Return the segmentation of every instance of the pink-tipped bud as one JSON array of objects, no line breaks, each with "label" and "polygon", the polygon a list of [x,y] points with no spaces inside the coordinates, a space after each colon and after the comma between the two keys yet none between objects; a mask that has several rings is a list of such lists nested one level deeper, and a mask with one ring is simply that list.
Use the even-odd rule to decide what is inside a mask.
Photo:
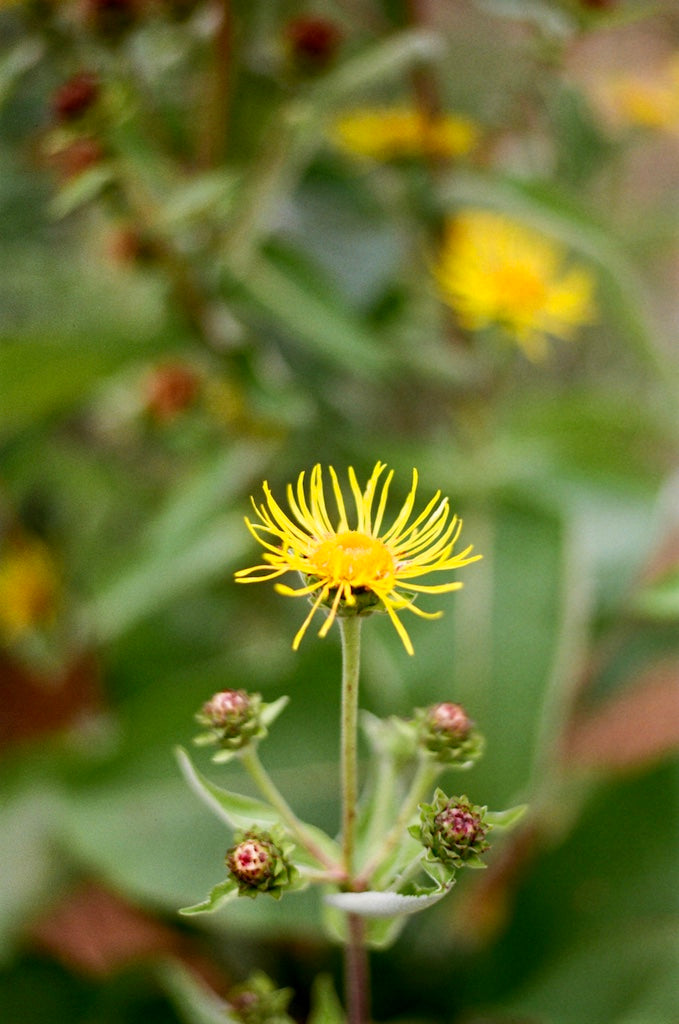
[{"label": "pink-tipped bud", "polygon": [[226,860],[227,866],[237,880],[248,887],[257,887],[263,882],[267,880],[271,872],[272,857],[270,844],[254,838],[248,838],[229,851]]},{"label": "pink-tipped bud", "polygon": [[473,724],[462,705],[450,702],[443,702],[432,706],[429,710],[429,721],[433,730],[461,739],[466,738],[471,730]]}]

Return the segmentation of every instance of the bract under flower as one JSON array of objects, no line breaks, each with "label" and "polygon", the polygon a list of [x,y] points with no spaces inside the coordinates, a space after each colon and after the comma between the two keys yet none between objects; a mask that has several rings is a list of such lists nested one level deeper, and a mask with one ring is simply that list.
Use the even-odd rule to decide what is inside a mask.
[{"label": "bract under flower", "polygon": [[411,641],[396,612],[406,608],[424,618],[437,618],[441,613],[425,613],[413,604],[418,593],[447,593],[463,586],[459,580],[427,585],[416,581],[433,572],[452,571],[479,559],[470,545],[457,555],[452,553],[463,523],[450,513],[448,501],[438,490],[421,512],[412,518],[418,481],[415,469],[409,494],[390,527],[382,529],[393,470],[378,485],[387,465],[378,461],[363,491],[352,468],[348,472],[355,508],[354,522],[350,523],[338,478],[332,466],[329,470],[337,513],[331,516],[326,503],[321,465],[316,465],[311,472],[307,496],[304,471],[299,475],[295,489],[289,484],[286,494],[292,517],[277,504],[266,481],[263,485],[266,503],[253,505],[259,523],[246,519],[249,530],[265,550],[265,563],[236,572],[236,580],[242,584],[276,579],[289,571],[300,573],[306,582],[297,589],[278,583],[278,591],[289,596],[308,596],[312,601],[312,608],[292,644],[296,650],[316,611],[324,604],[331,609],[318,634],[325,637],[337,615],[358,615],[381,609],[388,614],[409,654],[413,653]]}]

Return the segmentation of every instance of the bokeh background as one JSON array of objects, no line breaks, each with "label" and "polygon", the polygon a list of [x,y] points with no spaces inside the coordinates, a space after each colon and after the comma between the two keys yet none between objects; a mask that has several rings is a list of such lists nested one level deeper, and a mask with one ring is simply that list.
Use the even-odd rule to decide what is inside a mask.
[{"label": "bokeh background", "polygon": [[[418,467],[423,501],[440,487],[464,521],[464,536],[485,558],[464,572],[465,589],[439,600],[444,619],[408,622],[417,654],[408,658],[388,621],[374,615],[364,629],[363,706],[384,716],[447,699],[463,702],[488,738],[487,756],[463,782],[472,800],[498,809],[525,800],[532,808],[518,829],[494,845],[486,872],[470,872],[446,901],[410,922],[394,948],[374,955],[374,1019],[495,1024],[677,1024],[679,1018],[677,747],[679,743],[679,433],[678,429],[679,15],[675,4],[637,0],[203,0],[5,0],[0,6],[0,1014],[3,1024],[207,1024],[220,1018],[209,991],[223,996],[257,967],[294,992],[291,1015],[323,1021],[310,996],[316,975],[338,976],[339,953],[324,936],[315,894],[237,902],[215,916],[181,920],[177,908],[198,901],[221,877],[229,835],[186,790],[172,752],[195,735],[194,713],[214,691],[234,686],[292,700],[261,751],[277,782],[303,817],[335,831],[339,652],[336,634],[289,648],[305,608],[265,587],[236,587],[232,571],[259,560],[242,520],[265,478],[277,493],[317,461],[367,477],[378,458],[395,467],[394,508]],[[504,321],[472,329],[439,286],[437,268],[449,225],[467,211],[486,210],[538,232],[592,281],[594,314],[535,355]],[[388,122],[394,107],[428,124],[453,115],[474,137],[446,148]],[[204,751],[197,763],[230,789],[249,786],[236,765],[211,769]],[[374,117],[350,142],[339,127],[357,113]]]}]

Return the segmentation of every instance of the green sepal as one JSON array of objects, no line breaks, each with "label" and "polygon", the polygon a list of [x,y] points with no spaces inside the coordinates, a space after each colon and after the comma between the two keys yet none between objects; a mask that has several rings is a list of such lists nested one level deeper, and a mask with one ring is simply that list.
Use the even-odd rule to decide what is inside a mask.
[{"label": "green sepal", "polygon": [[236,881],[232,878],[228,878],[214,886],[206,900],[194,905],[180,909],[179,913],[185,916],[193,915],[203,913],[212,913],[218,909],[227,902],[238,897],[238,886]]}]

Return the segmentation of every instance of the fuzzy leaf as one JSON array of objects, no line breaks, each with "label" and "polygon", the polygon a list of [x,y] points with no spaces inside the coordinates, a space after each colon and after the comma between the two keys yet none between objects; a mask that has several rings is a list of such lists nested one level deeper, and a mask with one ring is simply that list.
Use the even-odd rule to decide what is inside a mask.
[{"label": "fuzzy leaf", "polygon": [[279,822],[279,817],[274,808],[260,800],[227,791],[215,785],[197,771],[187,753],[181,748],[177,748],[176,754],[180,768],[185,779],[192,790],[213,812],[233,829],[245,829],[257,826],[267,829]]},{"label": "fuzzy leaf", "polygon": [[428,908],[444,897],[449,890],[444,890],[418,896],[387,892],[369,891],[353,893],[332,893],[325,896],[325,901],[332,906],[345,912],[368,918],[385,918],[407,916]]},{"label": "fuzzy leaf", "polygon": [[186,916],[202,913],[211,913],[217,910],[226,902],[238,896],[238,886],[234,879],[229,878],[213,887],[207,899],[197,904],[180,909],[179,913]]}]

